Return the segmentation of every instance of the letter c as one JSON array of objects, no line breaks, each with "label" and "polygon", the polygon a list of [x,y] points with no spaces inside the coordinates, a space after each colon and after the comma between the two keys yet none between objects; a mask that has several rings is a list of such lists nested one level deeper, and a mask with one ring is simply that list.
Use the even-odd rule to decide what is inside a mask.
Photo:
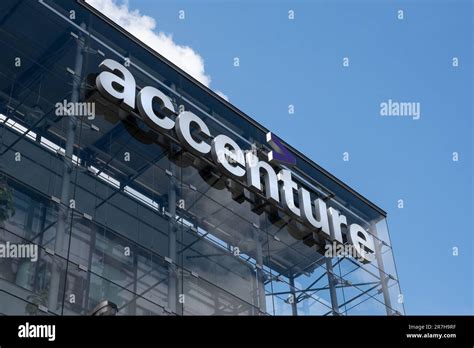
[{"label": "letter c", "polygon": [[[156,88],[150,86],[146,86],[137,94],[137,104],[140,115],[149,126],[153,128],[159,128],[159,130],[171,130],[174,126],[175,122],[168,117],[175,113],[175,110],[170,98]],[[160,112],[164,117],[161,117],[155,113],[153,106],[153,102],[156,98],[161,107]]]},{"label": "letter c", "polygon": [[202,140],[198,141],[191,135],[191,124],[194,123],[199,126],[199,132],[204,134],[210,137],[210,133],[209,129],[202,119],[193,113],[189,111],[182,111],[176,119],[176,124],[175,128],[177,136],[180,141],[185,148],[191,152],[200,155],[209,153],[211,146]]}]

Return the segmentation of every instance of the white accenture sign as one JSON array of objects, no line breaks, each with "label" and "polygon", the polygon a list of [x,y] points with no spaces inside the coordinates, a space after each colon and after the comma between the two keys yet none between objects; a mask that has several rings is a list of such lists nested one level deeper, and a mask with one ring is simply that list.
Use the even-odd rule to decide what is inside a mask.
[{"label": "white accenture sign", "polygon": [[[277,163],[281,158],[291,161],[292,159],[288,152],[270,132],[266,135],[274,150],[268,154],[268,161],[262,161],[253,153],[249,151],[244,152],[234,140],[224,134],[212,135],[207,125],[200,117],[189,111],[183,111],[177,114],[169,97],[155,87],[149,86],[143,87],[137,95],[135,78],[126,67],[111,59],[106,59],[98,66],[103,70],[96,78],[97,89],[105,98],[118,104],[127,111],[137,111],[146,123],[152,128],[161,132],[174,131],[182,146],[194,154],[200,156],[210,155],[217,166],[224,174],[240,181],[244,181],[251,190],[263,194],[269,202],[282,206],[290,216],[302,219],[312,232],[315,240],[321,237],[331,242],[343,243],[342,230],[347,229],[347,241],[353,245],[358,259],[365,263],[372,261],[374,254],[374,243],[372,235],[361,226],[354,223],[348,226],[346,217],[331,207],[327,208],[326,203],[321,199],[311,200],[310,192],[293,181],[292,171],[280,167],[278,174],[270,163]],[[295,204],[295,193],[297,198],[298,205]],[[170,117],[177,115],[174,120]],[[264,184],[262,188],[262,175]]]}]

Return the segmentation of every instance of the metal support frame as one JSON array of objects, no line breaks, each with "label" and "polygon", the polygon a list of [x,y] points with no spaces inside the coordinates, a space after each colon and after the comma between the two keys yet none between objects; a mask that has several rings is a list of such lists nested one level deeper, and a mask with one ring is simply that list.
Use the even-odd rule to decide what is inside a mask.
[{"label": "metal support frame", "polygon": [[[55,244],[55,252],[60,252],[63,246],[66,232],[66,224],[69,213],[70,187],[71,176],[73,168],[72,156],[73,158],[75,136],[78,120],[76,115],[68,115],[67,133],[65,149],[65,156],[63,156],[63,175],[61,189],[61,203],[59,206],[58,219]],[[80,98],[80,92],[82,80],[82,73],[85,45],[85,37],[81,34],[77,40],[74,72],[72,84],[73,84],[71,98],[71,103],[77,103]],[[61,269],[57,263],[53,262],[52,265],[49,296],[48,299],[48,306],[50,310],[57,311],[60,276]],[[85,23],[80,25],[85,30]]]},{"label": "metal support frame", "polygon": [[388,290],[388,286],[389,276],[385,273],[383,261],[381,253],[382,244],[377,237],[374,241],[375,247],[375,254],[379,272],[381,287],[382,292],[385,304],[386,311],[387,315],[393,315],[394,313],[392,309],[391,301],[390,296]]}]

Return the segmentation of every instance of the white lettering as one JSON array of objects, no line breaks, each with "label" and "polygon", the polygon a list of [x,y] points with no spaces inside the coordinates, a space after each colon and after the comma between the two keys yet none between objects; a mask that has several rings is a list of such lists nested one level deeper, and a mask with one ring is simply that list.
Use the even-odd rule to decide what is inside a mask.
[{"label": "white lettering", "polygon": [[[359,260],[365,263],[371,261],[375,251],[373,237],[358,224],[348,224],[346,217],[331,207],[327,208],[325,202],[317,197],[312,203],[309,192],[292,179],[292,172],[288,169],[281,169],[277,176],[274,168],[267,161],[260,161],[256,151],[243,151],[235,141],[223,134],[213,137],[206,123],[195,114],[182,108],[174,121],[172,117],[177,114],[170,98],[153,86],[142,87],[136,98],[137,109],[140,115],[149,126],[161,132],[174,129],[179,141],[184,148],[197,155],[206,155],[210,152],[213,160],[221,171],[237,179],[245,177],[247,186],[254,191],[264,192],[266,199],[273,204],[279,204],[301,225],[300,219],[312,229],[308,233],[313,232],[313,240],[320,242],[319,233],[323,233],[323,239],[342,245],[344,243],[343,232],[348,242],[354,247]],[[128,111],[135,111],[135,101],[136,85],[134,77],[124,66],[107,58],[98,66],[104,70],[96,78],[97,89],[106,98],[119,104]],[[390,100],[381,104],[381,115],[414,115],[415,119],[419,118],[420,110],[419,103],[394,103]],[[59,113],[66,113],[65,106],[60,103],[56,105]],[[154,109],[154,101],[158,102],[160,109]]]},{"label": "white lettering", "polygon": [[18,338],[46,338],[50,341],[55,341],[55,325],[42,325],[30,324],[27,322],[23,325],[19,325],[18,330]]}]

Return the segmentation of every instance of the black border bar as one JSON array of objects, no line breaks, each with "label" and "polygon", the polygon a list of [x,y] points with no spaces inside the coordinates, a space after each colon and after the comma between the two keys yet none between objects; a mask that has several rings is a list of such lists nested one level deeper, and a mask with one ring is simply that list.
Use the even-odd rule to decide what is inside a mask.
[{"label": "black border bar", "polygon": [[[194,344],[219,345],[238,344],[244,346],[250,344],[283,344],[293,347],[307,344],[314,347],[320,344],[331,345],[365,345],[369,344],[384,345],[388,344],[433,345],[442,344],[452,346],[474,346],[474,316],[392,316],[388,317],[376,316],[294,317],[262,317],[185,316],[153,317],[105,316],[99,317],[71,316],[57,317],[35,316],[0,316],[0,347],[6,347],[20,345],[55,345],[92,344],[109,345],[126,344],[134,347],[147,344],[157,345]],[[26,325],[55,325],[55,341],[50,341],[46,338],[19,338],[19,326]]]}]

